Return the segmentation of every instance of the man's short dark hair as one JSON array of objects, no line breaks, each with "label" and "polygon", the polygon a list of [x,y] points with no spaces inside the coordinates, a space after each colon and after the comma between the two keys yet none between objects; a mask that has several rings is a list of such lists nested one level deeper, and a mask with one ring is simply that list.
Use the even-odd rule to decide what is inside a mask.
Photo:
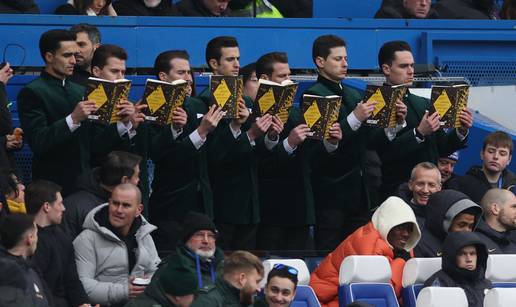
[{"label": "man's short dark hair", "polygon": [[137,155],[128,152],[120,151],[113,151],[107,155],[107,156],[100,168],[99,174],[101,183],[107,186],[115,186],[121,183],[122,178],[125,176],[129,178],[134,175],[134,169],[141,161],[141,157]]},{"label": "man's short dark hair", "polygon": [[[93,3],[93,0],[73,0],[73,4],[76,9],[80,14],[85,15],[87,14],[87,11]],[[104,6],[100,12],[99,15],[108,15],[108,8],[112,1],[113,0],[106,0],[106,2]]]},{"label": "man's short dark hair", "polygon": [[210,40],[207,44],[205,58],[206,56],[206,62],[209,68],[211,68],[209,62],[212,58],[219,62],[222,55],[222,48],[238,47],[238,43],[235,37],[229,36],[219,36]]},{"label": "man's short dark hair", "polygon": [[269,273],[267,277],[267,284],[269,283],[271,279],[275,277],[286,278],[290,280],[294,283],[294,289],[298,288],[297,287],[298,279],[297,273],[295,274],[294,274],[288,270],[290,270],[294,269],[290,267],[285,265],[280,265],[279,267],[275,266]]},{"label": "man's short dark hair", "polygon": [[277,63],[288,64],[288,55],[284,52],[272,52],[261,56],[256,63],[256,75],[258,79],[263,74],[264,74],[271,78],[273,71],[273,66]]},{"label": "man's short dark hair", "polygon": [[189,55],[186,50],[168,50],[170,51],[165,51],[159,54],[155,60],[154,65],[154,72],[159,80],[159,73],[164,71],[167,75],[172,68],[171,61],[177,58],[183,59],[189,61],[190,59]]},{"label": "man's short dark hair", "polygon": [[45,56],[46,52],[54,53],[61,48],[61,42],[66,41],[71,41],[76,42],[76,35],[72,32],[67,30],[59,29],[54,29],[45,32],[41,36],[39,41],[39,45],[40,53],[45,63],[46,63]]},{"label": "man's short dark hair", "polygon": [[121,47],[114,45],[106,44],[101,46],[95,50],[91,63],[91,67],[97,67],[101,69],[107,64],[107,60],[112,57],[118,58],[118,59],[126,61],[128,58],[126,51]]},{"label": "man's short dark hair", "polygon": [[240,69],[240,75],[242,75],[243,81],[244,86],[245,84],[252,76],[253,72],[256,72],[256,63],[252,62],[254,63],[250,63],[241,68]]},{"label": "man's short dark hair", "polygon": [[402,51],[407,51],[412,52],[410,45],[405,41],[390,41],[383,44],[379,51],[378,58],[378,63],[381,70],[383,64],[391,65],[395,58],[395,52]]},{"label": "man's short dark hair", "polygon": [[57,200],[57,193],[61,192],[62,188],[60,186],[53,182],[45,180],[37,180],[28,185],[28,186],[25,190],[25,205],[28,213],[33,215],[37,214],[45,202],[52,203]]},{"label": "man's short dark hair", "polygon": [[92,43],[93,45],[102,43],[101,42],[101,34],[97,27],[93,25],[85,23],[81,23],[75,25],[70,28],[70,31],[77,35],[79,33],[85,33],[87,34],[89,39]]},{"label": "man's short dark hair", "polygon": [[32,215],[20,214],[15,214],[11,215],[6,215],[2,222],[0,224],[0,239],[4,248],[7,249],[11,249],[21,242],[20,241],[24,235],[27,231],[35,229],[34,218]]},{"label": "man's short dark hair", "polygon": [[327,59],[328,55],[329,55],[332,48],[341,47],[346,47],[346,42],[341,38],[337,36],[333,35],[324,35],[319,37],[313,42],[312,53],[312,58],[314,63],[316,63],[316,58],[321,57]]},{"label": "man's short dark hair", "polygon": [[15,171],[11,169],[7,169],[3,168],[5,169],[0,169],[0,191],[4,196],[8,194],[14,193],[17,198],[19,195],[18,187],[18,183],[20,183],[14,178],[18,176],[17,175]]},{"label": "man's short dark hair", "polygon": [[483,146],[482,149],[484,151],[488,145],[491,145],[497,147],[507,147],[509,150],[509,152],[512,156],[513,148],[513,143],[512,139],[510,135],[502,131],[496,131],[487,135],[483,142]]}]

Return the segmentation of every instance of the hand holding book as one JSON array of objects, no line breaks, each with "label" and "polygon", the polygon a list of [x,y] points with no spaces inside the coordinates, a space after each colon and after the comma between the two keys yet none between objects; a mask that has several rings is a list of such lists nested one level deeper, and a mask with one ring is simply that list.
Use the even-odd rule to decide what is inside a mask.
[{"label": "hand holding book", "polygon": [[90,114],[97,111],[97,107],[95,102],[94,101],[86,100],[87,101],[82,101],[77,104],[71,114],[71,117],[74,124],[78,124],[87,119]]},{"label": "hand holding book", "polygon": [[310,127],[306,124],[300,124],[290,131],[287,141],[290,147],[295,148],[300,144],[305,141],[305,140],[311,133],[311,131]]},{"label": "hand holding book", "polygon": [[370,117],[374,110],[377,103],[376,101],[369,101],[363,102],[364,101],[359,102],[353,111],[353,112],[355,116],[360,122],[364,122],[366,119]]},{"label": "hand holding book", "polygon": [[242,124],[244,124],[247,120],[250,114],[248,109],[247,108],[243,99],[244,98],[240,98],[237,105],[237,118],[236,118],[231,121],[231,125],[234,131],[235,130],[239,130]]},{"label": "hand holding book", "polygon": [[335,123],[330,127],[329,132],[329,138],[326,140],[330,143],[334,145],[338,144],[339,141],[342,140],[342,131],[339,123]]},{"label": "hand holding book", "polygon": [[210,107],[207,113],[203,116],[200,124],[197,130],[202,139],[205,139],[207,135],[215,129],[222,118],[224,117],[225,113],[222,108],[214,104],[210,106]]},{"label": "hand holding book", "polygon": [[284,126],[283,122],[278,115],[274,115],[273,117],[272,115],[272,120],[270,128],[268,134],[268,138],[271,140],[277,140],[277,137],[280,135],[284,128]]},{"label": "hand holding book", "polygon": [[133,104],[127,100],[125,99],[121,99],[118,104],[117,106],[117,110],[118,110],[116,114],[120,119],[120,121],[126,125],[130,122],[135,113],[135,108]]},{"label": "hand holding book", "polygon": [[188,117],[186,112],[185,111],[182,107],[177,107],[179,108],[175,108],[172,112],[172,125],[175,130],[180,130],[186,125]]},{"label": "hand holding book", "polygon": [[416,128],[419,133],[424,136],[430,135],[432,133],[440,129],[440,123],[439,114],[436,112],[432,114],[429,114],[428,110],[426,110],[424,115],[417,128]]},{"label": "hand holding book", "polygon": [[461,124],[461,127],[457,128],[458,129],[460,134],[464,136],[467,134],[468,129],[472,127],[473,123],[473,114],[467,109],[463,109],[459,115],[459,119]]},{"label": "hand holding book", "polygon": [[267,132],[272,123],[272,115],[268,114],[264,114],[263,116],[256,119],[256,120],[251,126],[247,133],[251,141],[255,141],[254,140],[262,135]]},{"label": "hand holding book", "polygon": [[401,99],[397,99],[395,104],[396,110],[396,120],[398,125],[402,125],[405,120],[407,113],[407,107],[403,102]]}]

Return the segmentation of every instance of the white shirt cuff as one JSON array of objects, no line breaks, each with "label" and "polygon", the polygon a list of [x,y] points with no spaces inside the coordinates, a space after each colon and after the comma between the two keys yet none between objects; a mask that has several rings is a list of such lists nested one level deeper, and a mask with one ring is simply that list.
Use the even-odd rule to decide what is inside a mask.
[{"label": "white shirt cuff", "polygon": [[266,134],[264,138],[264,143],[267,150],[271,151],[279,142],[279,137],[277,137],[275,141],[269,139],[268,134]]},{"label": "white shirt cuff", "polygon": [[328,153],[331,153],[338,149],[338,142],[337,144],[333,144],[327,141],[328,140],[323,140],[323,143],[325,148]]},{"label": "white shirt cuff", "polygon": [[386,135],[389,141],[391,141],[396,137],[397,133],[407,126],[407,124],[405,120],[402,124],[398,124],[394,127],[392,127],[384,128],[385,135]]},{"label": "white shirt cuff", "polygon": [[297,147],[297,146],[293,148],[293,146],[292,148],[288,142],[288,138],[285,138],[283,142],[283,146],[288,155],[292,155],[296,149]]},{"label": "white shirt cuff", "polygon": [[246,133],[246,135],[252,147],[253,145],[253,148],[256,144],[254,140],[250,140],[252,139],[250,138],[248,133]]},{"label": "white shirt cuff", "polygon": [[122,123],[121,121],[117,121],[117,130],[120,137],[121,137],[127,133],[130,140],[131,139],[132,139],[137,133],[135,129],[133,129],[133,126],[131,122],[129,122],[126,124]]},{"label": "white shirt cuff", "polygon": [[457,136],[458,137],[460,141],[464,141],[464,139],[468,136],[469,132],[469,128],[467,131],[465,135],[462,135],[459,131],[459,129],[455,129]]},{"label": "white shirt cuff", "polygon": [[190,139],[194,146],[197,150],[201,147],[202,147],[206,140],[206,138],[204,139],[203,140],[197,130],[194,130],[189,136]]},{"label": "white shirt cuff", "polygon": [[80,127],[81,125],[80,123],[76,124],[74,124],[70,113],[65,119],[67,124],[69,128],[72,133]]},{"label": "white shirt cuff", "polygon": [[418,144],[419,143],[423,143],[425,140],[426,139],[421,139],[417,137],[416,132],[416,128],[414,128],[413,131],[414,136]]},{"label": "white shirt cuff", "polygon": [[354,114],[352,111],[347,117],[347,121],[353,131],[355,131],[359,129],[362,123],[358,119]]},{"label": "white shirt cuff", "polygon": [[182,134],[183,130],[181,127],[179,130],[174,129],[173,126],[174,125],[170,125],[173,140],[176,140],[178,136]]}]

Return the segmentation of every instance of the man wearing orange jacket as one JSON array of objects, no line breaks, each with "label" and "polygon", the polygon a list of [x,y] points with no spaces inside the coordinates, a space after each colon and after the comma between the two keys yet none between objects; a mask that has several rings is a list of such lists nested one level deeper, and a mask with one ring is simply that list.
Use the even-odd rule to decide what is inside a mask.
[{"label": "man wearing orange jacket", "polygon": [[412,250],[422,236],[412,209],[400,198],[393,196],[384,201],[374,213],[370,222],[358,229],[347,238],[332,252],[325,258],[317,269],[311,274],[310,283],[323,307],[338,307],[339,268],[344,258],[351,255],[384,255],[389,261],[392,272],[391,282],[399,299],[400,298],[402,283],[402,275],[405,262],[413,256]]}]

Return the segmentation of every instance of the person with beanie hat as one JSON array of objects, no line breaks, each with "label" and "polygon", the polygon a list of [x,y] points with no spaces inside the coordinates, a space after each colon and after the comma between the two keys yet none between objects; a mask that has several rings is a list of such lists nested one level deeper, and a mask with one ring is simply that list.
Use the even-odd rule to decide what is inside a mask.
[{"label": "person with beanie hat", "polygon": [[488,253],[485,245],[476,233],[468,232],[455,232],[448,235],[443,244],[442,269],[434,274],[424,283],[424,287],[459,287],[464,290],[467,298],[469,307],[482,307],[486,290],[492,288],[491,282],[485,278],[485,274],[487,263]]},{"label": "person with beanie hat", "polygon": [[463,231],[473,232],[483,214],[482,208],[462,193],[454,190],[443,190],[430,195],[426,208],[426,216],[425,227],[423,230],[421,239],[414,250],[416,257],[440,257],[442,254],[442,244],[448,234],[452,232]]},{"label": "person with beanie hat", "polygon": [[187,265],[183,264],[184,258],[177,255],[174,256],[155,282],[147,287],[142,295],[130,301],[125,307],[149,307],[158,305],[162,307],[186,307],[190,306],[194,299],[194,295],[197,291],[197,281],[195,277],[195,272],[189,269]]},{"label": "person with beanie hat", "polygon": [[218,277],[218,272],[224,258],[222,250],[216,247],[216,241],[218,234],[215,224],[207,215],[195,212],[189,212],[185,217],[180,234],[180,242],[173,254],[162,261],[151,283],[155,282],[164,270],[177,259],[181,259],[181,265],[192,272],[196,278],[198,288],[201,289],[214,284]]},{"label": "person with beanie hat", "polygon": [[402,275],[405,262],[413,256],[412,250],[422,236],[414,214],[410,206],[399,197],[391,196],[380,205],[373,215],[369,223],[359,228],[347,238],[332,252],[324,259],[316,270],[311,274],[310,283],[323,307],[339,307],[338,299],[339,271],[341,263],[345,257],[352,255],[383,255],[389,260],[392,272],[391,282],[398,297],[401,298]]},{"label": "person with beanie hat", "polygon": [[437,166],[441,174],[441,179],[443,187],[443,189],[448,189],[447,182],[448,184],[449,180],[454,179],[458,177],[459,176],[454,173],[454,168],[457,163],[459,159],[459,151],[455,151],[449,155],[441,157],[438,160]]}]

